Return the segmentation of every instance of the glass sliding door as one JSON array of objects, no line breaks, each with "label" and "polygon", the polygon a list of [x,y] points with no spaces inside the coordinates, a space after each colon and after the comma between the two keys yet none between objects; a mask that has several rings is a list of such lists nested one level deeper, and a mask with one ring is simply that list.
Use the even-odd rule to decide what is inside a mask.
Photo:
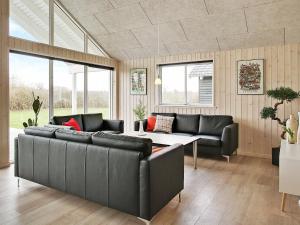
[{"label": "glass sliding door", "polygon": [[53,61],[53,101],[54,115],[68,115],[73,114],[84,113],[84,67],[83,65],[64,62],[62,61]]},{"label": "glass sliding door", "polygon": [[104,118],[110,118],[111,112],[111,86],[112,72],[111,70],[88,67],[88,74],[87,78],[88,82],[87,86],[88,96],[88,101],[87,105],[88,109],[87,108],[88,113],[96,113],[100,112],[102,113]]},{"label": "glass sliding door", "polygon": [[13,161],[13,141],[16,136],[23,131],[23,122],[27,122],[29,118],[33,120],[35,116],[32,108],[33,98],[33,93],[35,97],[39,96],[41,102],[43,102],[41,111],[39,112],[38,125],[42,126],[48,123],[49,119],[49,60],[47,59],[24,55],[18,54],[10,53],[9,63],[10,61],[10,101],[10,144],[11,152],[10,156]]}]

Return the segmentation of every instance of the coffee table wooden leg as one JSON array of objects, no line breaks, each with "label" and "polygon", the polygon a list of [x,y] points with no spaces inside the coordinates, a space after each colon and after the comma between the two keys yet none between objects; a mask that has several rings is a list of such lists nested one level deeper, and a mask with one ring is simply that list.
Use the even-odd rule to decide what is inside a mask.
[{"label": "coffee table wooden leg", "polygon": [[284,212],[286,197],[286,193],[282,193],[282,197],[281,206],[281,211]]},{"label": "coffee table wooden leg", "polygon": [[196,141],[194,142],[193,143],[193,155],[194,165],[194,169],[197,169],[197,141]]}]

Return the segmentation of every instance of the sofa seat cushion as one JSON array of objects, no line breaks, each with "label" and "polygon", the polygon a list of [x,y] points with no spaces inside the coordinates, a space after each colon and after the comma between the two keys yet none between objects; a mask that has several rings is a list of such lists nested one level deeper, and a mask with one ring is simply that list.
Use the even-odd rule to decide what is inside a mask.
[{"label": "sofa seat cushion", "polygon": [[79,114],[75,115],[71,115],[63,116],[53,116],[52,120],[54,123],[54,125],[64,125],[62,124],[68,121],[72,118],[74,118],[77,122],[79,125],[81,130],[83,130],[84,129],[82,120],[82,116]]},{"label": "sofa seat cushion", "polygon": [[28,135],[44,137],[49,138],[54,138],[55,136],[55,132],[57,129],[58,128],[41,127],[37,127],[31,126],[26,128],[25,127],[24,133]]},{"label": "sofa seat cushion", "polygon": [[141,153],[140,158],[143,158],[152,154],[152,140],[147,138],[141,138],[123,135],[111,134],[100,132],[98,132],[92,136],[92,140],[93,144],[100,146],[120,149],[124,149],[132,151],[136,151]]},{"label": "sofa seat cushion", "polygon": [[224,127],[233,123],[233,119],[232,116],[222,115],[200,115],[199,132],[199,134],[204,135],[210,135],[221,136],[223,131]]},{"label": "sofa seat cushion", "polygon": [[171,134],[174,134],[172,135],[185,136],[190,137],[195,136],[189,133],[184,133],[176,132]]},{"label": "sofa seat cushion", "polygon": [[176,115],[174,132],[189,133],[193,134],[197,134],[199,129],[199,123],[200,115],[194,114],[196,115],[190,114],[178,114]]},{"label": "sofa seat cushion", "polygon": [[88,143],[86,144],[92,143],[92,134],[94,133],[88,132],[84,132],[71,130],[61,129],[60,129],[55,132],[55,135],[58,140],[59,139],[73,142],[84,143]]},{"label": "sofa seat cushion", "polygon": [[98,113],[94,114],[82,114],[82,119],[83,123],[84,131],[93,132],[100,131],[102,127],[103,123],[102,113]]},{"label": "sofa seat cushion", "polygon": [[221,143],[221,138],[220,136],[206,135],[200,135],[196,136],[199,137],[198,141],[196,142],[200,145],[211,146],[220,147],[222,142]]}]

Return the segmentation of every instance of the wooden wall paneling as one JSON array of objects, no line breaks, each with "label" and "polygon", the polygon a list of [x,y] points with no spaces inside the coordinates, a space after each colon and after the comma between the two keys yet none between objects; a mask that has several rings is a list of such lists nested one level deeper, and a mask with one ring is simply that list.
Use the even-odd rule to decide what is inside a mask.
[{"label": "wooden wall paneling", "polygon": [[[270,158],[271,154],[271,147],[279,144],[279,136],[281,132],[281,127],[276,122],[269,120],[264,120],[260,118],[260,110],[265,106],[269,106],[273,105],[275,101],[273,101],[265,95],[237,95],[237,89],[236,66],[237,60],[245,59],[260,58],[265,59],[265,90],[282,86],[289,86],[298,91],[300,87],[300,52],[299,43],[294,45],[265,47],[244,49],[239,49],[227,51],[178,55],[159,57],[152,57],[145,59],[138,59],[121,62],[120,69],[120,105],[120,116],[125,119],[125,126],[127,130],[132,129],[133,123],[133,118],[132,107],[137,104],[139,97],[133,97],[129,95],[129,72],[131,67],[138,66],[148,67],[148,95],[141,98],[147,103],[148,113],[155,111],[164,112],[218,114],[228,114],[233,115],[235,121],[239,123],[240,130],[239,151],[240,154]],[[190,61],[206,60],[209,59],[214,59],[214,107],[190,107],[158,106],[157,88],[154,83],[156,76],[156,65],[159,63],[170,63]],[[282,107],[279,111],[280,118],[287,117],[292,112],[296,114],[300,109],[299,100],[290,105]]]},{"label": "wooden wall paneling", "polygon": [[[261,153],[260,152],[259,146],[257,147],[254,146],[254,143],[259,140],[259,136],[261,135],[261,131],[258,129],[259,125],[259,98],[262,96],[260,95],[254,95],[252,101],[252,111],[251,116],[252,114],[252,120],[249,122],[252,122],[253,127],[252,131],[251,140],[252,151],[256,153],[257,154]],[[258,59],[259,57],[259,50],[258,48],[254,48],[252,53],[252,57],[255,59]]]},{"label": "wooden wall paneling", "polygon": [[[277,74],[272,74],[272,89],[276,88],[277,87],[284,86],[285,82],[285,64],[284,66],[285,60],[285,46],[280,46],[278,47],[277,56],[277,67],[275,63],[274,62],[274,66],[276,70]],[[281,126],[276,123],[278,122],[274,121],[273,120],[272,127],[273,128],[272,130],[276,131],[277,129],[277,134],[274,132],[272,132],[272,145],[274,146],[279,145],[278,141],[276,137],[280,136],[281,132]],[[285,107],[281,107],[281,105],[278,110],[278,112],[279,118],[283,119],[285,116]],[[273,100],[272,103],[273,106],[277,100]],[[276,81],[277,79],[277,83],[276,85]]]},{"label": "wooden wall paneling", "polygon": [[[285,71],[284,86],[288,87],[292,87],[292,82],[291,65],[292,61],[291,60],[291,45],[286,45],[284,49],[284,59]],[[288,103],[284,109],[284,115],[286,115],[288,117],[292,112],[292,105]]]},{"label": "wooden wall paneling", "polygon": [[229,115],[230,115],[231,106],[230,93],[231,87],[230,70],[230,51],[226,51],[225,54],[225,73],[224,71],[225,85],[224,87],[225,91],[224,95],[225,97],[225,110],[224,114]]},{"label": "wooden wall paneling", "polygon": [[[258,152],[261,154],[267,154],[265,144],[265,128],[266,120],[261,119],[260,114],[261,109],[265,106],[265,97],[264,95],[260,95],[258,99],[258,110],[257,115],[258,113],[258,118],[257,123],[258,121],[258,125],[257,129],[258,133],[255,139],[258,143]],[[265,48],[264,47],[260,47],[258,50],[258,58],[260,59],[264,59],[265,57],[265,51],[264,53]],[[266,69],[266,65],[265,63],[265,67]],[[266,73],[265,71],[265,75],[266,77]],[[266,79],[265,77],[265,81],[266,83]]]},{"label": "wooden wall paneling", "polygon": [[106,66],[113,67],[115,68],[118,64],[119,62],[115,59],[98,56],[93,55],[62,48],[53,46],[50,46],[46,44],[38,43],[34,42],[13,37],[9,37],[9,48],[12,50],[18,51],[31,54],[35,54],[48,57],[54,57],[62,59],[69,60],[76,62],[89,63],[97,65],[101,65]]},{"label": "wooden wall paneling", "polygon": [[0,130],[0,168],[5,167],[9,165],[9,106],[9,55],[8,48],[9,42],[8,38],[9,28],[9,0],[1,0],[0,3],[0,125],[1,123]]}]

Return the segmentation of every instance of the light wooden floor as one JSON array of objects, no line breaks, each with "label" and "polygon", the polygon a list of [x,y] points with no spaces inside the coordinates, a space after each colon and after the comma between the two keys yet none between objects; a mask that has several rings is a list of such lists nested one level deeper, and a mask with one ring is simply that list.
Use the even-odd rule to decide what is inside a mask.
[{"label": "light wooden floor", "polygon": [[[271,165],[270,160],[238,156],[233,157],[231,163],[227,164],[224,159],[218,159],[198,158],[198,170],[193,170],[191,157],[185,156],[185,188],[182,194],[182,202],[178,204],[178,199],[174,198],[165,208],[161,210],[150,224],[169,225],[192,225],[235,225],[239,224],[248,225],[291,225],[300,224],[300,208],[298,204],[298,198],[294,196],[287,196],[286,213],[280,213],[280,195],[278,191],[278,168]],[[17,180],[13,176],[13,167],[0,170],[0,224],[28,224],[32,225],[49,224],[112,225],[128,225],[145,224],[134,217],[64,193],[23,180],[19,189],[17,187]]]}]

